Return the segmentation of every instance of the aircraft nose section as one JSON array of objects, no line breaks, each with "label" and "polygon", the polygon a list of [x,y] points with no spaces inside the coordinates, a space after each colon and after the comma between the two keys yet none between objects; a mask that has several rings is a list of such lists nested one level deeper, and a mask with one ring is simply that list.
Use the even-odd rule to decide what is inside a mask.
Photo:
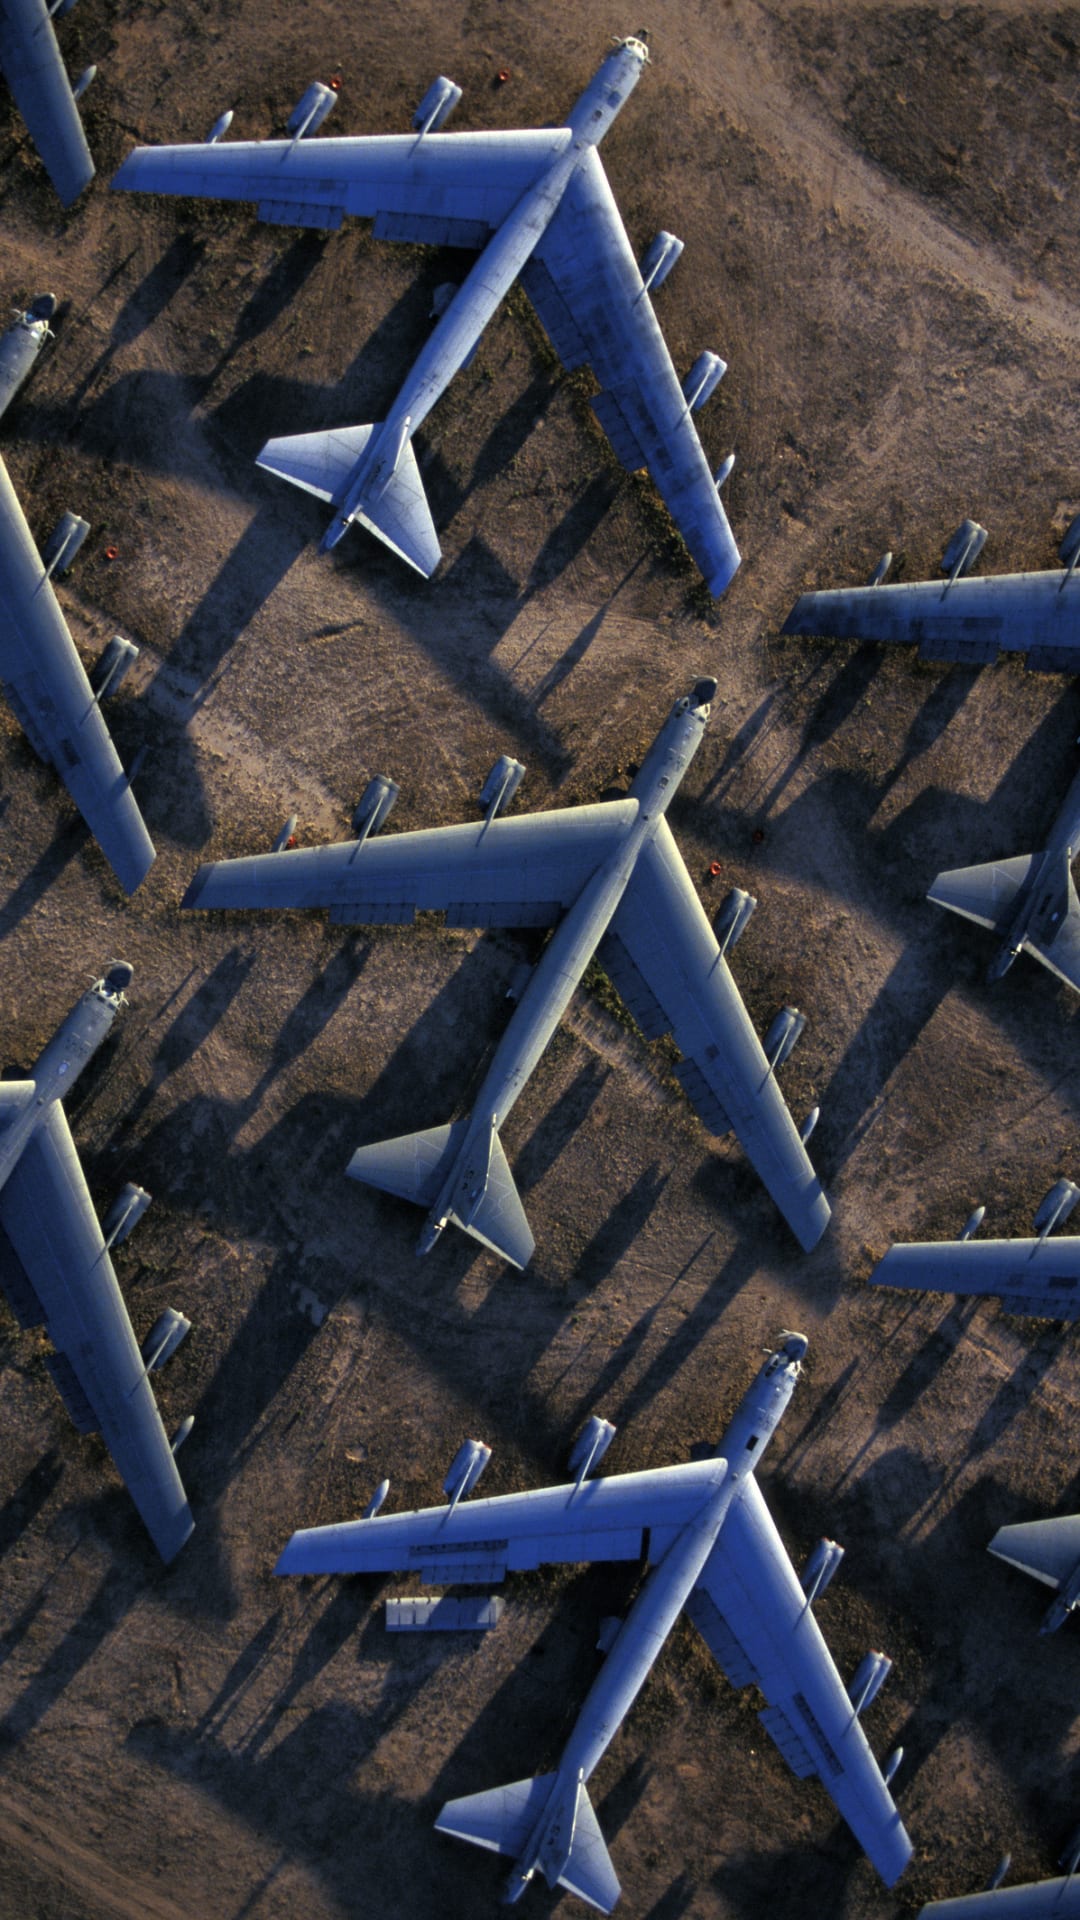
[{"label": "aircraft nose section", "polygon": [[715,678],[703,677],[696,681],[690,697],[690,703],[693,708],[698,709],[709,706],[715,697],[718,689],[718,682]]},{"label": "aircraft nose section", "polygon": [[105,976],[105,986],[110,994],[119,994],[125,992],[132,981],[134,969],[129,963],[121,961],[113,961],[107,969]]},{"label": "aircraft nose section", "polygon": [[804,1359],[808,1349],[809,1342],[805,1335],[795,1332],[788,1332],[783,1335],[781,1350],[788,1361],[794,1364],[800,1364]]}]

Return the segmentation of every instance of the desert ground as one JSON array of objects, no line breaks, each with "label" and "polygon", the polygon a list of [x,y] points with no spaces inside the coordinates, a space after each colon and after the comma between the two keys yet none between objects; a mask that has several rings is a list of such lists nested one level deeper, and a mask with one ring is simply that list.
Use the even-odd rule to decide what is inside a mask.
[{"label": "desert ground", "polygon": [[[99,178],[63,215],[5,95],[0,111],[3,298],[60,295],[58,335],[0,429],[0,448],[39,539],[69,504],[95,528],[60,598],[87,660],[118,630],[142,652],[109,717],[160,855],[130,902],[5,707],[0,712],[4,1068],[25,1070],[88,980],[114,955],[134,964],[131,1002],[68,1107],[98,1207],[134,1178],[156,1202],[115,1263],[140,1338],[166,1303],[184,1308],[196,1329],[159,1381],[166,1427],[196,1415],[181,1461],[198,1528],[174,1566],[161,1567],[99,1442],[76,1435],[44,1371],[42,1339],[0,1314],[0,1912],[5,1920],[341,1920],[341,1916],[475,1916],[496,1906],[505,1866],[432,1832],[442,1802],[552,1765],[598,1664],[597,1628],[632,1598],[636,1567],[510,1578],[501,1625],[485,1637],[386,1636],[381,1603],[407,1581],[275,1581],[273,1563],[293,1528],[355,1516],[388,1472],[393,1506],[429,1504],[466,1434],[494,1446],[484,1493],[561,1479],[574,1434],[592,1411],[618,1424],[605,1472],[680,1461],[710,1447],[781,1329],[809,1335],[808,1365],[760,1480],[797,1565],[826,1531],[848,1550],[817,1615],[844,1676],[873,1645],[896,1663],[864,1723],[876,1753],[906,1749],[895,1789],[916,1853],[897,1889],[886,1893],[814,1780],[800,1784],[683,1621],[592,1782],[629,1920],[891,1920],[982,1885],[1006,1849],[1017,1880],[1049,1874],[1075,1825],[1080,1638],[1037,1635],[1046,1593],[985,1554],[997,1525],[1078,1506],[1076,1332],[944,1298],[870,1291],[865,1276],[893,1238],[949,1235],[982,1200],[992,1232],[1022,1232],[1055,1177],[1077,1173],[1078,1000],[1028,961],[988,986],[989,939],[924,902],[939,869],[1036,849],[1074,770],[1080,701],[1069,678],[921,665],[911,653],[779,638],[799,591],[865,578],[886,546],[907,579],[928,574],[965,512],[992,530],[981,570],[1046,566],[1080,501],[1076,427],[1080,21],[1074,7],[660,0],[650,19],[654,62],[603,147],[607,172],[635,247],[670,226],[687,250],[655,304],[679,372],[707,345],[731,367],[699,421],[710,458],[738,455],[726,502],[745,560],[723,602],[710,602],[646,481],[624,474],[520,292],[508,299],[416,442],[445,557],[428,584],[359,532],[320,557],[324,510],[252,464],[268,435],[381,419],[462,256],[376,243],[357,221],[329,237],[258,225],[250,208],[111,194],[108,179],[133,143],[201,138],[226,105],[243,137],[275,133],[310,78],[343,77],[331,134],[400,130],[437,71],[465,87],[454,128],[557,124],[629,18],[591,0],[285,6],[281,0],[84,0],[59,33],[70,71],[99,63],[84,111]],[[343,1178],[353,1147],[464,1112],[536,939],[417,927],[341,930],[319,915],[181,914],[197,862],[265,848],[292,811],[304,842],[342,838],[364,782],[384,770],[403,788],[388,832],[469,818],[490,762],[509,751],[529,767],[516,810],[561,807],[623,787],[672,702],[704,671],[721,681],[710,730],[672,811],[672,827],[710,911],[737,884],[761,902],[732,967],[760,1031],[785,1001],[811,1016],[781,1082],[797,1119],[821,1104],[812,1150],[835,1210],[822,1245],[803,1256],[732,1141],[709,1138],[671,1078],[671,1048],[642,1043],[603,994],[581,990],[505,1132],[538,1247],[524,1274],[451,1235],[418,1262],[415,1211]],[[537,1887],[532,1914],[586,1911]]]}]

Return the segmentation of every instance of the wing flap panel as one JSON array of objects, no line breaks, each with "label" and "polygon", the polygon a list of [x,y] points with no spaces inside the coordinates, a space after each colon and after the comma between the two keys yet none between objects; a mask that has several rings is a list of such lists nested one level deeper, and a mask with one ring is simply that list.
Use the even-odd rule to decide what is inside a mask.
[{"label": "wing flap panel", "polygon": [[263,200],[257,204],[257,218],[264,223],[336,231],[341,228],[344,211],[342,207],[298,200]]},{"label": "wing flap panel", "polygon": [[451,217],[432,213],[411,213],[382,211],[376,215],[373,227],[373,237],[378,240],[451,247],[479,251],[486,245],[492,230],[485,221]]},{"label": "wing flap panel", "polygon": [[635,472],[645,468],[648,464],[645,453],[617,393],[605,389],[593,397],[591,404],[599,422],[610,442],[617,459],[626,471]]},{"label": "wing flap panel", "polygon": [[684,1059],[675,1065],[674,1071],[688,1098],[709,1131],[720,1138],[734,1130],[734,1124],[705,1077],[701,1068],[694,1059]]},{"label": "wing flap panel", "polygon": [[100,1431],[100,1421],[81,1383],[69,1356],[65,1353],[57,1352],[45,1357],[45,1365],[76,1429],[84,1435]]},{"label": "wing flap panel", "polygon": [[586,363],[589,357],[588,347],[568,305],[564,299],[544,262],[534,254],[526,263],[518,277],[563,365],[571,371]]},{"label": "wing flap panel", "polygon": [[701,1584],[692,1591],[684,1610],[704,1640],[732,1686],[739,1689],[759,1682],[756,1669],[720,1611],[710,1591]]},{"label": "wing flap panel", "polygon": [[759,1711],[758,1717],[791,1770],[799,1778],[807,1778],[817,1774],[818,1768],[808,1749],[781,1708],[772,1706]]}]

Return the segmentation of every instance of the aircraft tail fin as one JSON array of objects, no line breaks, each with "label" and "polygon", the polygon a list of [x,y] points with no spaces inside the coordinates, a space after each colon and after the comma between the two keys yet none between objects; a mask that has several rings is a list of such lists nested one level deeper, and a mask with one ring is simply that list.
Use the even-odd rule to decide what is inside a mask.
[{"label": "aircraft tail fin", "polygon": [[375,429],[370,424],[353,427],[320,431],[271,439],[264,445],[256,459],[256,464],[331,504],[347,481]]},{"label": "aircraft tail fin", "polygon": [[[513,1265],[524,1268],[534,1251],[535,1242],[496,1129],[490,1128],[486,1168],[478,1157],[476,1165],[463,1165],[457,1191],[446,1218]],[[427,1208],[434,1206],[471,1129],[471,1120],[464,1118],[447,1125],[361,1147],[354,1152],[347,1169],[349,1176]]]},{"label": "aircraft tail fin", "polygon": [[515,1859],[519,1868],[510,1881],[507,1900],[516,1900],[538,1867],[551,1886],[560,1885],[605,1914],[611,1912],[620,1894],[619,1883],[584,1782],[572,1782],[567,1792],[554,1793],[557,1776],[548,1774],[446,1803],[435,1824],[438,1830]]},{"label": "aircraft tail fin", "polygon": [[928,899],[986,928],[995,929],[1008,910],[1035,863],[1041,855],[1028,855],[939,873],[927,894]]}]

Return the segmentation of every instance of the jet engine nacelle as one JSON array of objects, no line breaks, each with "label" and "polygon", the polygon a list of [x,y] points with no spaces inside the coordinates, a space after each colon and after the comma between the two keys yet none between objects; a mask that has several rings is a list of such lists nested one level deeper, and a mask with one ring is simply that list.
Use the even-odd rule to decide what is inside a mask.
[{"label": "jet engine nacelle", "polygon": [[699,355],[683,383],[682,390],[691,412],[699,410],[709,398],[727,370],[727,363],[717,354],[707,350]]},{"label": "jet engine nacelle", "polygon": [[1066,1178],[1061,1178],[1047,1193],[1034,1215],[1034,1225],[1036,1233],[1044,1237],[1057,1225],[1065,1221],[1080,1199],[1080,1187]]},{"label": "jet engine nacelle", "polygon": [[352,817],[352,831],[361,842],[379,829],[385,821],[399,796],[400,787],[385,775],[376,775],[368,784]]},{"label": "jet engine nacelle", "polygon": [[770,1025],[763,1044],[770,1070],[774,1071],[786,1061],[803,1031],[806,1023],[806,1015],[794,1007],[784,1005]]},{"label": "jet engine nacelle", "polygon": [[297,140],[314,133],[325,120],[337,102],[338,94],[334,89],[314,80],[306,89],[286,122],[286,131]]},{"label": "jet engine nacelle", "polygon": [[735,468],[735,453],[731,451],[721,465],[714,476],[714,485],[719,493]]},{"label": "jet engine nacelle", "polygon": [[154,1324],[143,1343],[140,1351],[147,1373],[158,1370],[172,1357],[191,1330],[191,1322],[178,1309],[166,1308]]},{"label": "jet engine nacelle", "polygon": [[668,276],[684,250],[685,242],[665,230],[659,230],[644,254],[640,268],[645,290],[659,288]]},{"label": "jet engine nacelle", "polygon": [[502,754],[492,767],[480,790],[479,804],[489,821],[494,820],[498,813],[508,807],[523,780],[526,770],[522,762]]},{"label": "jet engine nacelle", "polygon": [[882,1776],[886,1786],[890,1785],[903,1760],[904,1750],[902,1746],[898,1746],[892,1750],[887,1759],[882,1770]]},{"label": "jet engine nacelle", "polygon": [[825,1591],[837,1571],[844,1556],[844,1547],[824,1536],[812,1550],[809,1555],[801,1577],[801,1586],[811,1602]]},{"label": "jet engine nacelle", "polygon": [[722,956],[734,949],[758,904],[756,898],[742,889],[732,888],[721,905],[714,921],[714,930]]},{"label": "jet engine nacelle", "polygon": [[272,843],[271,851],[276,854],[287,850],[294,838],[299,817],[294,813],[288,817]]},{"label": "jet engine nacelle", "polygon": [[151,1195],[135,1183],[128,1182],[121,1190],[108,1210],[102,1223],[102,1229],[107,1249],[122,1244],[151,1205]]},{"label": "jet engine nacelle", "polygon": [[54,0],[54,4],[48,8],[49,17],[53,20],[61,19],[73,10],[78,0]]},{"label": "jet engine nacelle", "polygon": [[805,1146],[811,1137],[820,1118],[820,1106],[816,1104],[809,1110],[800,1132],[800,1141]]},{"label": "jet engine nacelle", "polygon": [[41,556],[48,576],[66,574],[90,531],[89,522],[69,510],[65,510],[42,550]]},{"label": "jet engine nacelle", "polygon": [[216,144],[228,130],[232,123],[235,114],[232,109],[224,111],[215,122],[206,137],[206,144]]},{"label": "jet engine nacelle", "polygon": [[466,1440],[455,1455],[443,1485],[443,1491],[447,1494],[452,1508],[475,1487],[491,1457],[491,1448],[478,1440]]},{"label": "jet engine nacelle", "polygon": [[192,1432],[195,1422],[193,1415],[188,1415],[180,1424],[175,1433],[170,1444],[171,1452],[175,1455]]},{"label": "jet engine nacelle", "polygon": [[958,1237],[961,1242],[971,1239],[979,1230],[985,1215],[985,1205],[979,1205],[969,1215]]},{"label": "jet engine nacelle", "polygon": [[942,558],[940,570],[954,579],[969,573],[989,537],[987,530],[972,519],[965,517],[945,548]]},{"label": "jet engine nacelle", "polygon": [[95,64],[91,64],[82,72],[72,86],[72,99],[76,102],[81,99],[96,77],[98,68]]},{"label": "jet engine nacelle", "polygon": [[875,1699],[891,1669],[892,1663],[890,1657],[879,1651],[869,1651],[860,1663],[848,1687],[848,1694],[856,1716],[860,1715]]},{"label": "jet engine nacelle", "polygon": [[598,1464],[614,1439],[616,1431],[614,1424],[598,1416],[591,1416],[574,1444],[569,1457],[569,1470],[576,1475],[577,1484],[581,1484],[591,1470]]},{"label": "jet engine nacelle", "polygon": [[365,1519],[373,1518],[378,1514],[388,1495],[390,1488],[390,1481],[388,1477],[382,1480],[377,1487],[371,1499],[365,1508],[361,1517]]},{"label": "jet engine nacelle", "polygon": [[446,76],[440,74],[426,92],[412,119],[412,127],[422,138],[425,134],[439,130],[445,123],[462,98],[462,89]]},{"label": "jet engine nacelle", "polygon": [[890,549],[883,553],[867,583],[870,587],[882,585],[885,581],[892,564],[893,555]]},{"label": "jet engine nacelle", "polygon": [[91,687],[97,701],[117,692],[139,653],[139,646],[119,635],[114,635],[105,646],[89,677]]}]

